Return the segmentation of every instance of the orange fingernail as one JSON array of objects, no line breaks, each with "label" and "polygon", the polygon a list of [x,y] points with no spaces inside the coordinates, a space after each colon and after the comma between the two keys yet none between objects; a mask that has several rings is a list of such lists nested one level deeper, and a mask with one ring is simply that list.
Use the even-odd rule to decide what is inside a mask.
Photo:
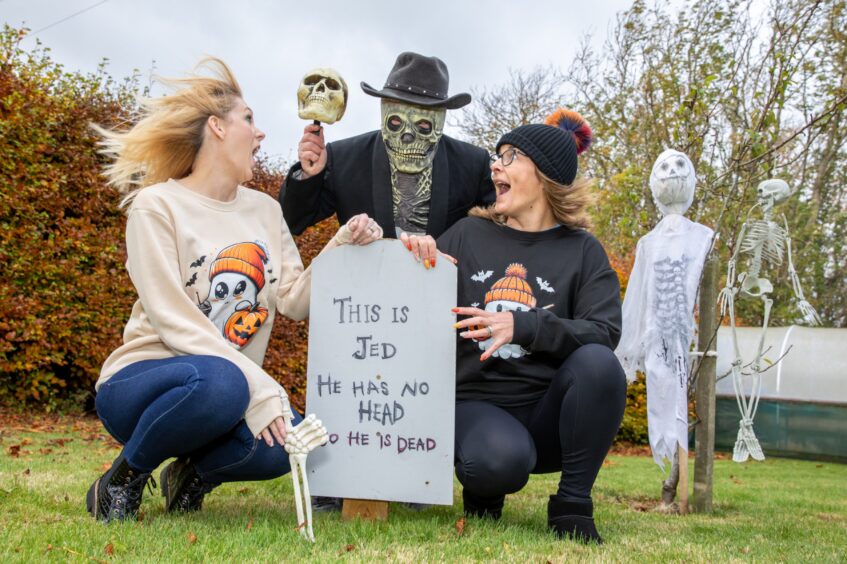
[{"label": "orange fingernail", "polygon": [[459,309],[458,307],[453,307],[455,308],[451,308],[451,312],[456,313],[458,313]]},{"label": "orange fingernail", "polygon": [[405,245],[407,249],[407,250],[411,251],[412,249],[412,248],[411,244],[407,242]]},{"label": "orange fingernail", "polygon": [[432,268],[433,267],[435,267],[436,263],[436,258],[435,258],[431,259]]},{"label": "orange fingernail", "polygon": [[423,263],[425,268],[428,269],[430,268],[430,260],[428,259],[424,259]]}]

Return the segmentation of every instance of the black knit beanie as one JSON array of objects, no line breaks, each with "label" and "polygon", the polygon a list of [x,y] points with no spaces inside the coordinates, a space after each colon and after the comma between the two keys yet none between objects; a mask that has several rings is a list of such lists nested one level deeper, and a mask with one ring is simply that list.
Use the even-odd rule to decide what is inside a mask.
[{"label": "black knit beanie", "polygon": [[593,137],[590,129],[583,118],[571,110],[560,109],[549,117],[545,124],[530,124],[520,126],[500,138],[495,149],[498,153],[502,145],[509,144],[527,154],[539,170],[558,184],[571,185],[576,176],[578,167],[577,156],[591,144]]}]

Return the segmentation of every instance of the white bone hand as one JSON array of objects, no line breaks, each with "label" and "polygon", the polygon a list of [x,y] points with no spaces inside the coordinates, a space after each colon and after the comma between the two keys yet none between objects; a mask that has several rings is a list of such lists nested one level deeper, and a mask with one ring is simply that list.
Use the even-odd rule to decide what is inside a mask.
[{"label": "white bone hand", "polygon": [[326,443],[328,436],[327,431],[320,420],[316,419],[315,414],[310,414],[300,423],[289,431],[286,437],[285,450],[290,454],[307,454],[316,448]]},{"label": "white bone hand", "polygon": [[[295,504],[299,531],[302,536],[312,542],[315,541],[312,524],[311,498],[308,484],[306,463],[308,453],[327,442],[328,436],[326,428],[314,414],[310,414],[296,426],[288,425],[286,439],[284,447],[289,456],[295,499]],[[291,421],[287,417],[285,421]]]}]

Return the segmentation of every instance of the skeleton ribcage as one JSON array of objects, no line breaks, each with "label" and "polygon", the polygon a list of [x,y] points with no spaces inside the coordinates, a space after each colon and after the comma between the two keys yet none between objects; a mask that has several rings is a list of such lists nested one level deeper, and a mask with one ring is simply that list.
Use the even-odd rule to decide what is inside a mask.
[{"label": "skeleton ribcage", "polygon": [[[686,288],[687,271],[690,259],[683,256],[678,260],[674,260],[668,257],[653,263],[653,267],[655,279],[655,313],[657,324],[666,347],[674,347],[674,354],[681,354],[683,350],[677,350],[675,344],[682,348],[688,342],[690,317]],[[667,351],[663,360],[669,365],[672,361],[673,357]]]},{"label": "skeleton ribcage", "polygon": [[775,222],[762,220],[755,220],[748,223],[747,231],[741,244],[741,252],[753,255],[753,263],[750,270],[750,275],[757,276],[763,260],[771,265],[778,266],[782,264],[787,232],[782,226]]}]

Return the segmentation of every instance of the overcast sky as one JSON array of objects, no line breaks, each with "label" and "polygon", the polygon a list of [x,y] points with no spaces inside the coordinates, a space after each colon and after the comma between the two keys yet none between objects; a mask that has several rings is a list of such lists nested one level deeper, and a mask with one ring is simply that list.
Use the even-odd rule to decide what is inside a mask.
[{"label": "overcast sky", "polygon": [[[531,69],[552,64],[567,70],[581,36],[590,31],[599,49],[617,13],[627,8],[632,0],[545,1],[491,0],[483,1],[433,0],[418,3],[376,0],[305,2],[278,0],[227,1],[223,0],[105,0],[0,0],[0,11],[4,22],[17,27],[25,24],[52,53],[52,58],[73,70],[94,71],[102,58],[109,58],[108,73],[119,79],[139,69],[146,85],[151,67],[162,76],[177,76],[189,71],[204,54],[219,56],[233,68],[259,125],[268,135],[262,147],[271,157],[292,161],[305,123],[297,117],[296,90],[301,77],[312,68],[325,65],[338,70],[352,90],[344,120],[327,127],[327,140],[344,138],[379,127],[379,100],[364,94],[358,84],[362,81],[381,89],[398,53],[409,50],[442,58],[450,71],[450,94],[503,84],[510,69]],[[23,40],[25,49],[35,46],[35,36]],[[91,6],[89,10],[60,23],[55,23]]]}]

